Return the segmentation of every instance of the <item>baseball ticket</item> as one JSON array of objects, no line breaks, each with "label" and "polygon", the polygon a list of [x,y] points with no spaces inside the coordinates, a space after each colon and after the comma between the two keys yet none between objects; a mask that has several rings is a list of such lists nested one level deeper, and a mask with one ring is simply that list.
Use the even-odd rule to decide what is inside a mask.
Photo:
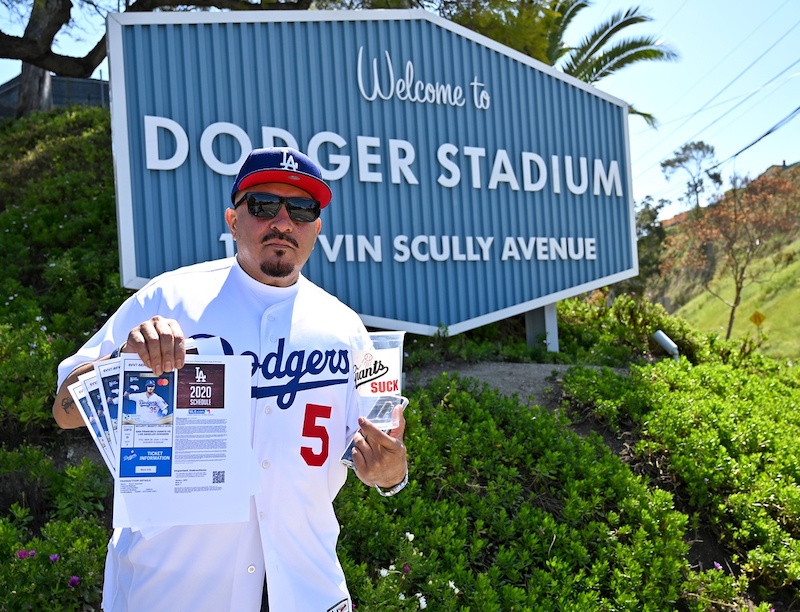
[{"label": "baseball ticket", "polygon": [[119,437],[114,496],[114,527],[146,528],[150,527],[247,521],[249,516],[252,465],[250,391],[250,359],[242,356],[187,355],[184,368],[156,376],[137,356],[123,354],[120,358],[118,391],[119,403]]}]

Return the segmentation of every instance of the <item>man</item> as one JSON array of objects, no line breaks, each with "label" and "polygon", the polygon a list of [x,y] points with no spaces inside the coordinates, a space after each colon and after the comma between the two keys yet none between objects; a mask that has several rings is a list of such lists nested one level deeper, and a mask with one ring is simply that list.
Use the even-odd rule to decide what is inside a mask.
[{"label": "man", "polygon": [[137,354],[156,376],[184,365],[186,337],[217,337],[227,353],[248,355],[253,361],[250,405],[244,407],[253,421],[253,449],[258,458],[260,489],[251,499],[250,522],[202,526],[174,526],[152,533],[116,530],[109,545],[104,586],[104,608],[108,611],[258,611],[266,574],[269,608],[276,612],[347,611],[353,609],[335,549],[339,528],[331,503],[346,479],[347,470],[338,460],[351,439],[355,440],[353,459],[358,478],[386,495],[398,491],[407,481],[406,451],[402,442],[405,420],[388,435],[359,416],[350,358],[351,341],[367,333],[356,313],[300,275],[322,227],[318,212],[331,201],[331,193],[316,164],[293,148],[253,150],[235,179],[225,219],[239,250],[235,258],[190,266],[157,277],[127,301],[76,355],[63,361],[59,369],[59,392],[52,411],[61,427],[80,427],[81,421],[65,389],[96,360],[107,358],[115,347]]},{"label": "man", "polygon": [[124,419],[146,424],[160,422],[168,413],[168,403],[160,396],[155,393],[156,384],[154,380],[148,379],[145,385],[145,392],[134,393],[127,391],[122,395],[135,404],[135,410],[133,414],[127,413]]}]

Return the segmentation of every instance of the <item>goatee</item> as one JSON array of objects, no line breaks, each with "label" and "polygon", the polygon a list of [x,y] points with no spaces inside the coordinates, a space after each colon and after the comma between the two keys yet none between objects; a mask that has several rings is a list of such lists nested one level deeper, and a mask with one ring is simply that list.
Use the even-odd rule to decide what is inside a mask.
[{"label": "goatee", "polygon": [[294,271],[294,266],[287,262],[281,261],[274,261],[276,262],[261,263],[261,272],[270,277],[277,278],[284,278],[290,275]]}]

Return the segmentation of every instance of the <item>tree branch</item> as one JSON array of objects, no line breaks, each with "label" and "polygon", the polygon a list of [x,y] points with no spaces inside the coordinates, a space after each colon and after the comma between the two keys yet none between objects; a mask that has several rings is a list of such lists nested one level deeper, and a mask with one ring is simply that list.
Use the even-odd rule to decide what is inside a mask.
[{"label": "tree branch", "polygon": [[[41,4],[35,1],[31,18],[22,37],[13,36],[0,32],[0,58],[18,60],[50,71],[60,76],[86,78],[90,76],[107,55],[106,36],[102,37],[91,51],[83,57],[65,56],[52,51],[53,41],[56,35],[70,20],[71,0],[45,0],[41,5],[41,11],[35,8]],[[200,8],[217,8],[235,11],[268,10],[306,10],[310,7],[312,0],[298,0],[294,2],[277,2],[253,3],[246,0],[199,0],[189,6]],[[148,12],[162,7],[179,8],[187,8],[186,0],[138,0],[129,6],[128,12]]]}]

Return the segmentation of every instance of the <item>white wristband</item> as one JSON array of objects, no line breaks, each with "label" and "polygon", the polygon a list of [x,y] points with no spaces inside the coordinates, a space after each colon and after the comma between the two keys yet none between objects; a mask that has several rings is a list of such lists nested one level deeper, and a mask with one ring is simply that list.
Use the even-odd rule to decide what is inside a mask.
[{"label": "white wristband", "polygon": [[408,483],[408,470],[401,482],[386,490],[381,489],[377,484],[374,485],[377,490],[381,496],[388,497],[393,496],[402,490]]}]

